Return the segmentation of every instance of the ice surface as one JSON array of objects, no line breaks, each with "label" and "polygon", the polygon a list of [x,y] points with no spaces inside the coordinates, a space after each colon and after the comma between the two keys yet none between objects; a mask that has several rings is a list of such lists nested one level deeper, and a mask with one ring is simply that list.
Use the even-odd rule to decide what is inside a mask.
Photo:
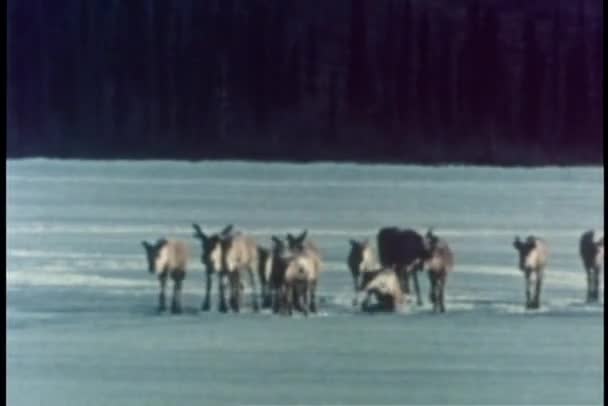
[{"label": "ice surface", "polygon": [[[182,163],[165,161],[119,162],[30,159],[7,161],[7,395],[9,405],[387,404],[602,404],[603,394],[603,288],[600,305],[584,304],[586,281],[578,254],[578,240],[583,231],[603,226],[603,168],[522,168],[438,167],[337,164],[294,165],[235,162]],[[230,222],[255,236],[262,245],[270,246],[270,235],[307,230],[324,252],[325,270],[319,285],[320,313],[312,317],[280,318],[266,312],[220,315],[214,310],[206,314],[198,311],[204,292],[204,273],[198,244],[192,237],[191,222],[198,222],[205,231],[218,231]],[[379,226],[402,225],[422,231],[431,226],[452,245],[456,260],[455,272],[449,276],[446,297],[447,314],[433,316],[428,300],[428,280],[421,278],[425,304],[393,315],[364,315],[352,308],[352,283],[345,262],[351,238],[374,238]],[[184,283],[184,315],[156,315],[157,282],[148,274],[141,239],[155,240],[161,236],[183,238],[191,244],[192,265]],[[524,310],[524,279],[516,267],[516,254],[511,244],[515,235],[535,234],[548,240],[551,254],[539,311]]]}]

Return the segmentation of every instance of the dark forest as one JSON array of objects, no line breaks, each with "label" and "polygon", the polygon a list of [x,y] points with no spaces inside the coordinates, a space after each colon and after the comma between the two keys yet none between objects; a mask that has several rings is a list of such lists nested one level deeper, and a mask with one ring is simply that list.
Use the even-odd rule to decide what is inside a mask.
[{"label": "dark forest", "polygon": [[114,159],[212,159],[313,160],[431,163],[465,163],[498,165],[599,164],[603,163],[603,25],[601,0],[522,1],[490,0],[417,0],[214,0],[8,0],[7,157],[44,157]]}]

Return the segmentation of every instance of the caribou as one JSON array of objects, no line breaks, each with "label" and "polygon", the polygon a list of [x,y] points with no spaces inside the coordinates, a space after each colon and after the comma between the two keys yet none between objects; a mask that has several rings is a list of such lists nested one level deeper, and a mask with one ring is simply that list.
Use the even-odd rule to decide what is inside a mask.
[{"label": "caribou", "polygon": [[[547,244],[544,240],[533,236],[529,236],[523,241],[516,235],[513,245],[519,255],[519,269],[524,272],[526,283],[526,309],[538,309],[540,305],[540,297],[543,275],[547,264],[549,253]],[[534,293],[532,291],[534,283]]]},{"label": "caribou", "polygon": [[421,306],[422,302],[417,274],[422,271],[424,263],[428,258],[429,254],[424,243],[424,239],[418,232],[408,229],[400,229],[396,227],[385,227],[380,229],[377,235],[377,244],[380,263],[383,268],[390,268],[394,269],[397,275],[404,293],[409,294],[409,278],[413,279],[416,296],[417,305]]},{"label": "caribou", "polygon": [[434,234],[432,229],[429,229],[424,237],[424,241],[425,247],[428,253],[428,258],[425,265],[428,273],[430,284],[430,293],[429,298],[433,306],[433,312],[445,312],[444,295],[447,276],[453,269],[454,265],[454,256],[449,246],[446,241],[438,237]]},{"label": "caribou", "polygon": [[591,230],[585,232],[581,237],[579,245],[579,251],[587,277],[587,302],[597,302],[599,299],[599,282],[600,272],[603,267],[604,255],[604,241],[603,232],[599,232]]},{"label": "caribou", "polygon": [[225,312],[228,310],[225,299],[225,293],[226,285],[224,281],[224,274],[220,272],[220,268],[216,268],[216,262],[212,258],[212,253],[216,252],[216,248],[221,246],[221,241],[232,234],[233,225],[226,226],[223,230],[216,234],[209,235],[203,232],[198,224],[192,224],[194,231],[193,237],[201,241],[202,248],[201,263],[205,266],[206,276],[206,292],[201,307],[202,311],[210,311],[210,299],[213,282],[213,276],[216,272],[218,276],[218,285],[220,291],[218,309],[221,312]]},{"label": "caribou", "polygon": [[171,313],[182,313],[181,299],[182,283],[185,278],[187,265],[189,257],[189,249],[185,242],[177,240],[168,240],[163,238],[153,244],[146,241],[141,241],[145,250],[148,263],[148,269],[150,273],[154,274],[158,277],[160,284],[160,288],[158,310],[161,312],[166,310],[165,297],[165,291],[167,279],[171,278],[174,283],[173,295],[171,305]]}]

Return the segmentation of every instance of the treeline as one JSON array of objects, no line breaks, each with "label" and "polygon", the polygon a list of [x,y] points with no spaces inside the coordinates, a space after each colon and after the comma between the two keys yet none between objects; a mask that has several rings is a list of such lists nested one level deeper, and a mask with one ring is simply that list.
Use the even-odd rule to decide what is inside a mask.
[{"label": "treeline", "polygon": [[519,9],[503,9],[498,1],[437,2],[352,0],[345,3],[344,17],[329,25],[322,17],[321,1],[251,0],[86,0],[10,0],[8,6],[8,63],[7,144],[9,157],[36,156],[103,158],[232,158],[306,160],[315,159],[420,162],[461,162],[495,164],[603,163],[603,27],[600,1],[554,1],[545,10],[523,2]]}]

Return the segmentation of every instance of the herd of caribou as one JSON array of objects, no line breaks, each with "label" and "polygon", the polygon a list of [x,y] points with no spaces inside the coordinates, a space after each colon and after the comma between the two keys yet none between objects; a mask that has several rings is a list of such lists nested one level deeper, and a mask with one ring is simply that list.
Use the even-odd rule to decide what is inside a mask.
[{"label": "herd of caribou", "polygon": [[[258,245],[253,237],[235,230],[231,224],[216,234],[205,234],[198,225],[193,224],[194,236],[202,245],[202,262],[206,269],[206,291],[202,306],[203,311],[209,311],[214,274],[218,277],[219,297],[218,310],[238,312],[242,304],[244,276],[252,291],[251,297],[253,310],[270,307],[274,313],[291,315],[294,310],[307,314],[317,310],[316,291],[323,264],[321,253],[316,244],[308,238],[306,230],[296,237],[288,233],[285,240],[272,235],[272,247],[268,249]],[[377,237],[378,254],[369,241],[350,240],[351,247],[347,262],[353,279],[355,294],[353,305],[357,306],[361,298],[361,309],[367,312],[395,310],[405,302],[405,298],[410,292],[410,280],[413,284],[417,304],[422,305],[418,274],[426,270],[430,281],[430,299],[434,312],[445,312],[444,294],[447,277],[454,267],[454,256],[447,242],[429,230],[423,235],[413,230],[388,227],[379,230]],[[190,253],[185,241],[161,239],[154,243],[142,242],[146,252],[150,273],[156,274],[160,282],[159,311],[166,310],[165,290],[168,278],[173,280],[171,312],[180,314],[182,286]],[[519,269],[524,273],[526,282],[526,308],[535,309],[539,307],[542,282],[549,254],[547,243],[541,238],[530,236],[523,240],[516,236],[513,245],[519,256]],[[604,264],[603,233],[588,230],[581,236],[579,250],[587,277],[587,301],[592,302],[599,300],[599,273]]]}]

